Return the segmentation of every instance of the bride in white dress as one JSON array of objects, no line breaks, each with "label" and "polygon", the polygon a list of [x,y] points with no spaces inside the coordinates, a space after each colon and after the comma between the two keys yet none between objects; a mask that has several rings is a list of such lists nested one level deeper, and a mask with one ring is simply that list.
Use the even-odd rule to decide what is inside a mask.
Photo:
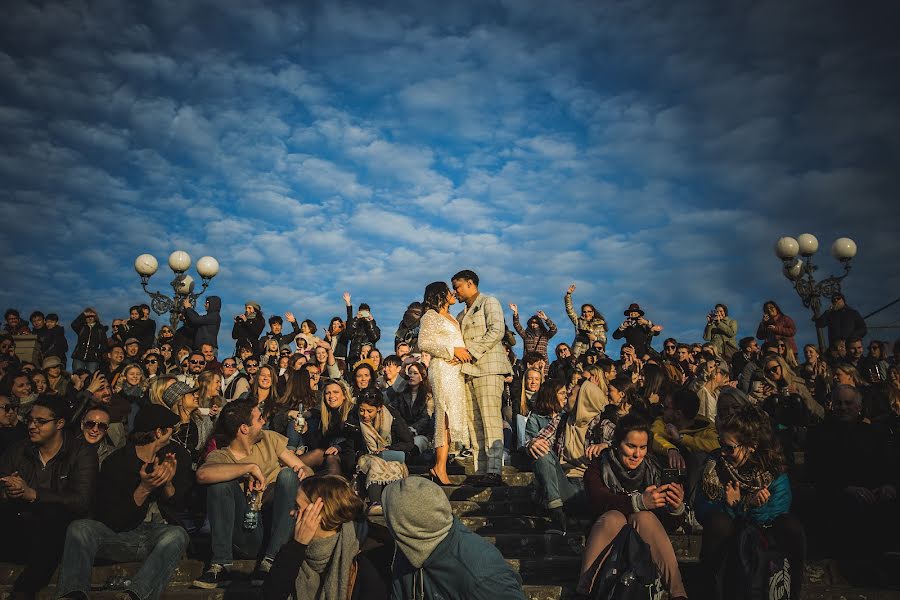
[{"label": "bride in white dress", "polygon": [[421,319],[418,340],[419,349],[431,355],[428,377],[432,390],[435,406],[435,438],[436,462],[431,474],[436,481],[444,485],[451,484],[447,472],[447,461],[451,442],[464,446],[469,446],[469,436],[465,390],[460,364],[472,359],[466,349],[458,322],[449,312],[449,307],[456,302],[456,297],[445,282],[433,282],[426,287],[422,306],[426,311]]}]

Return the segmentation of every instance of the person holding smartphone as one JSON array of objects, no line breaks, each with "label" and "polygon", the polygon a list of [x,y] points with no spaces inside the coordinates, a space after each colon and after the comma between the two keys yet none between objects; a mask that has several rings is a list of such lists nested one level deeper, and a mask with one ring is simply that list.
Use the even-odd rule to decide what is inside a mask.
[{"label": "person holding smartphone", "polygon": [[599,516],[587,537],[577,592],[589,594],[608,554],[603,552],[627,524],[633,527],[637,533],[650,547],[653,560],[656,564],[665,587],[673,600],[687,598],[676,556],[667,532],[672,531],[680,525],[685,515],[684,490],[679,482],[663,482],[663,470],[649,451],[651,440],[650,424],[637,414],[628,414],[619,419],[614,432],[611,446],[593,459],[584,476],[585,490],[594,514]]}]

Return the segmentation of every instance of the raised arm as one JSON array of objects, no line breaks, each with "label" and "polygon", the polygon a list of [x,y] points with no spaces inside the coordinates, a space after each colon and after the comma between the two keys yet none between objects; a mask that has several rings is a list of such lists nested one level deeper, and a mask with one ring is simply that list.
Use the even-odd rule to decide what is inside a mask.
[{"label": "raised arm", "polygon": [[564,304],[566,313],[575,327],[577,333],[578,323],[578,317],[574,310],[572,302],[572,293],[576,290],[576,285],[572,283],[569,287],[564,297]]}]

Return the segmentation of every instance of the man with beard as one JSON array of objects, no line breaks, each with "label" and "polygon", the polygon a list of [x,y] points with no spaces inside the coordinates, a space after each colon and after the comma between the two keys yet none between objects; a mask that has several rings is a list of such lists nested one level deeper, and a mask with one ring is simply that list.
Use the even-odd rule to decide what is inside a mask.
[{"label": "man with beard", "polygon": [[68,407],[62,398],[51,396],[40,396],[33,404],[26,420],[28,439],[13,444],[0,458],[0,530],[3,534],[0,544],[0,555],[4,560],[25,561],[26,567],[14,584],[14,592],[32,596],[48,584],[61,556],[66,530],[71,521],[87,516],[93,504],[98,470],[98,460],[94,450],[66,429]]}]

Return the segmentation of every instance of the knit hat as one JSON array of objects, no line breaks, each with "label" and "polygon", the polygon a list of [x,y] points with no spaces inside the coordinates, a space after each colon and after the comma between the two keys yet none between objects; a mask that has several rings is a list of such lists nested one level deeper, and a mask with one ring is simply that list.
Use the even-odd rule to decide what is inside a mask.
[{"label": "knit hat", "polygon": [[163,402],[170,408],[172,408],[178,400],[188,393],[197,392],[199,389],[181,381],[176,381],[166,389],[162,396]]},{"label": "knit hat", "polygon": [[423,477],[409,477],[390,484],[383,490],[383,504],[384,516],[390,533],[405,556],[415,568],[420,569],[436,548],[447,536],[452,526],[453,520],[450,502],[439,486]]},{"label": "knit hat", "polygon": [[244,303],[245,306],[251,306],[254,308],[257,313],[261,312],[261,308],[260,304],[256,302],[251,300]]}]

